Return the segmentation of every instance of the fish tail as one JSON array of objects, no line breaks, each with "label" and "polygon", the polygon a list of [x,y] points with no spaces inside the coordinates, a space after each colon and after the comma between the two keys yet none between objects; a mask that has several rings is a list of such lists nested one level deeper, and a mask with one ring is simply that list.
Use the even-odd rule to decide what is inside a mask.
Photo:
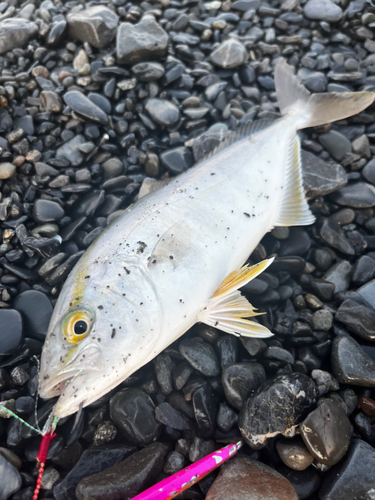
[{"label": "fish tail", "polygon": [[375,97],[375,93],[363,91],[364,92],[324,93],[312,94],[303,86],[295,75],[292,67],[286,63],[285,59],[281,59],[277,64],[275,70],[275,84],[279,107],[282,115],[296,116],[297,120],[297,129],[300,129],[322,125],[346,118],[359,113],[373,103]]}]

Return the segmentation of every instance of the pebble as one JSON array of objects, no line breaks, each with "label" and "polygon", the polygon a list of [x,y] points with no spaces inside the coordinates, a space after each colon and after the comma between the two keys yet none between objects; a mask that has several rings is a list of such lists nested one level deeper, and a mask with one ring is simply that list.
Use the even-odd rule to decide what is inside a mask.
[{"label": "pebble", "polygon": [[178,109],[175,105],[168,101],[160,99],[150,99],[146,102],[145,109],[149,114],[151,118],[159,124],[166,127],[171,126],[177,123],[180,117],[180,114]]},{"label": "pebble", "polygon": [[92,46],[98,48],[102,48],[106,46],[112,41],[116,34],[118,22],[118,16],[110,9],[102,5],[93,6],[81,11],[68,14],[67,19],[70,34],[74,38],[88,43]]},{"label": "pebble", "polygon": [[349,184],[332,194],[332,199],[340,205],[358,209],[369,208],[375,206],[375,187],[370,184],[362,182],[358,182],[354,184]]},{"label": "pebble", "polygon": [[362,338],[369,341],[375,341],[375,311],[350,299],[346,299],[340,306],[335,316],[337,320],[345,324],[349,331]]},{"label": "pebble", "polygon": [[195,338],[187,338],[182,340],[179,344],[179,352],[191,365],[195,369],[204,375],[210,377],[217,377],[220,373],[220,364],[214,349],[211,345],[203,341],[197,337]]},{"label": "pebble", "polygon": [[194,391],[192,399],[193,402],[194,414],[196,422],[200,431],[201,436],[205,439],[213,437],[216,426],[216,401],[211,386],[205,383],[205,384]]},{"label": "pebble", "polygon": [[337,500],[345,498],[354,499],[361,496],[370,498],[374,490],[375,478],[375,449],[369,444],[359,439],[354,439],[348,453],[344,460],[330,471],[326,475],[319,493],[320,500]]},{"label": "pebble", "polygon": [[51,222],[59,221],[65,214],[64,210],[59,203],[48,200],[40,199],[35,202],[33,210],[33,217],[36,222],[41,224]]},{"label": "pebble", "polygon": [[21,487],[22,483],[22,479],[20,474],[16,468],[0,453],[0,469],[1,485],[0,496],[1,500],[7,500],[10,496],[18,491]]},{"label": "pebble", "polygon": [[311,467],[308,468],[303,471],[296,471],[287,467],[284,465],[277,467],[277,469],[281,473],[291,483],[295,490],[298,496],[298,500],[304,500],[310,498],[314,498],[313,494],[317,491],[321,483],[321,479],[319,473]]},{"label": "pebble", "polygon": [[375,185],[375,159],[371,159],[366,165],[363,169],[361,173],[365,180],[374,185]]},{"label": "pebble", "polygon": [[14,353],[22,344],[24,339],[23,332],[23,323],[21,315],[19,312],[13,309],[0,309],[0,355],[8,355]]},{"label": "pebble", "polygon": [[263,366],[258,363],[234,363],[224,368],[222,375],[222,382],[225,396],[229,404],[237,410],[241,410],[247,398],[253,394],[266,380],[266,375]]},{"label": "pebble", "polygon": [[3,163],[0,163],[0,180],[8,179],[13,176],[16,171],[16,167],[14,164],[7,162]]},{"label": "pebble", "polygon": [[262,389],[248,399],[242,409],[239,416],[239,428],[244,439],[251,447],[256,448],[262,447],[270,437],[280,434],[287,436],[292,436],[295,432],[294,426],[302,420],[310,408],[315,405],[318,394],[318,391],[313,381],[308,376],[301,374],[296,373],[292,374],[279,375],[262,387]]},{"label": "pebble", "polygon": [[246,498],[246,500],[298,500],[297,494],[290,482],[272,468],[260,462],[246,458],[234,458],[221,467],[219,474],[207,493],[206,500],[222,500],[224,497],[232,500],[241,500]]},{"label": "pebble", "polygon": [[348,261],[342,260],[344,261],[339,262],[335,264],[330,268],[328,270],[323,277],[324,280],[331,283],[335,286],[335,293],[341,292],[347,290],[350,284],[350,278],[352,267]]},{"label": "pebble", "polygon": [[217,66],[224,68],[235,68],[241,65],[245,62],[247,56],[245,48],[243,44],[234,38],[230,38],[222,43],[211,53],[210,58],[213,63]]},{"label": "pebble", "polygon": [[344,158],[345,154],[351,153],[352,147],[350,141],[342,134],[334,130],[330,130],[330,131],[320,136],[319,140],[335,160],[340,161]]},{"label": "pebble", "polygon": [[358,294],[364,299],[375,309],[375,279],[373,279],[361,287],[357,290]]},{"label": "pebble", "polygon": [[190,151],[186,148],[182,146],[182,147],[175,148],[161,153],[160,158],[161,162],[166,169],[174,175],[177,175],[183,172],[192,166],[194,162],[193,157]]},{"label": "pebble", "polygon": [[160,79],[165,74],[165,70],[162,64],[155,62],[142,62],[132,66],[132,71],[136,76],[137,80],[144,82],[153,82]]},{"label": "pebble", "polygon": [[14,308],[20,312],[23,318],[28,335],[38,338],[44,339],[47,331],[53,308],[50,300],[45,294],[36,290],[26,290],[17,296],[13,304]]},{"label": "pebble", "polygon": [[308,19],[325,21],[330,22],[338,22],[342,18],[343,14],[342,9],[336,4],[330,0],[309,0],[304,7],[304,14]]},{"label": "pebble", "polygon": [[[57,149],[56,154],[56,159],[62,162],[67,163],[74,167],[77,167],[83,163],[84,157],[80,150],[80,146],[87,141],[83,135],[79,134],[67,142]],[[89,101],[92,105],[91,101]]]},{"label": "pebble", "polygon": [[98,106],[90,99],[81,92],[77,91],[69,91],[63,97],[65,102],[72,110],[89,119],[104,125],[108,123],[108,115]]},{"label": "pebble", "polygon": [[152,15],[145,15],[139,23],[133,24],[127,22],[121,23],[117,31],[117,40],[116,44],[117,60],[118,64],[133,64],[161,57],[166,53],[169,39],[168,35],[158,23]]},{"label": "pebble", "polygon": [[41,489],[46,490],[52,490],[54,485],[60,478],[60,474],[55,468],[51,467],[47,467],[44,471],[42,476],[41,485]]},{"label": "pebble", "polygon": [[5,19],[0,22],[0,54],[11,52],[14,49],[23,47],[28,41],[36,37],[38,33],[38,26],[33,22],[20,18],[12,18],[10,19]]},{"label": "pebble", "polygon": [[362,255],[364,256],[359,257],[352,269],[352,281],[354,284],[359,286],[364,284],[375,278],[375,260],[367,255]]},{"label": "pebble", "polygon": [[320,330],[327,331],[331,329],[333,321],[333,316],[331,312],[327,309],[322,309],[313,313],[310,320],[310,324],[313,330]]},{"label": "pebble", "polygon": [[282,439],[276,442],[276,449],[281,459],[285,465],[294,470],[303,471],[313,463],[314,457],[311,455],[300,437],[296,437],[291,439]]},{"label": "pebble", "polygon": [[332,466],[339,462],[348,450],[352,431],[352,426],[345,412],[337,402],[331,399],[326,399],[320,406],[310,413],[300,425],[300,429],[301,435],[308,449],[313,457],[319,462],[328,466]]},{"label": "pebble", "polygon": [[302,150],[301,155],[302,162],[303,180],[305,193],[307,198],[311,199],[329,194],[342,187],[347,183],[347,174],[342,166],[334,162],[327,163],[320,158],[309,152]]},{"label": "pebble", "polygon": [[177,451],[173,451],[168,454],[168,455],[165,462],[163,470],[165,474],[170,475],[177,473],[179,471],[185,467],[186,463],[186,458],[182,454]]},{"label": "pebble", "polygon": [[217,420],[216,420],[218,428],[224,432],[228,432],[232,428],[234,427],[238,420],[238,415],[228,404],[224,402],[225,403],[220,403],[217,415]]},{"label": "pebble", "polygon": [[370,387],[375,387],[375,362],[365,353],[361,347],[353,338],[345,336],[341,336],[334,339],[332,345],[332,353],[331,358],[333,374],[340,383],[359,386]]},{"label": "pebble", "polygon": [[150,396],[141,390],[134,388],[125,388],[115,394],[110,401],[110,413],[111,419],[120,433],[128,440],[134,443],[146,445],[156,440],[160,432],[161,425],[155,420],[155,406]]},{"label": "pebble", "polygon": [[159,422],[172,428],[172,429],[183,430],[189,429],[191,426],[189,420],[184,413],[174,409],[169,403],[163,402],[155,408],[155,419]]}]

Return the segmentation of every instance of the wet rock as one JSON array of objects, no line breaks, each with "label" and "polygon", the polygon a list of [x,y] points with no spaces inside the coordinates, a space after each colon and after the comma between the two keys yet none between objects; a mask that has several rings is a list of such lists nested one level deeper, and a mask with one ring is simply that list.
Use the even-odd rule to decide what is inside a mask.
[{"label": "wet rock", "polygon": [[375,415],[375,400],[372,399],[367,397],[361,396],[358,401],[361,408],[365,414],[366,415],[370,417],[374,417]]},{"label": "wet rock", "polygon": [[358,293],[375,309],[375,278],[358,289],[357,292]]},{"label": "wet rock", "polygon": [[11,163],[7,162],[3,163],[0,163],[0,180],[4,180],[9,178],[13,176],[16,171],[16,166]]},{"label": "wet rock", "polygon": [[362,182],[358,182],[354,184],[352,183],[345,186],[331,195],[333,200],[340,205],[355,208],[369,208],[375,206],[375,187],[370,184]]},{"label": "wet rock", "polygon": [[324,280],[331,283],[335,285],[335,293],[341,292],[346,290],[349,288],[350,280],[350,276],[352,268],[349,262],[344,260],[333,265],[326,273],[323,277]]},{"label": "wet rock", "polygon": [[319,140],[323,146],[324,146],[334,159],[341,161],[344,157],[346,153],[350,153],[352,151],[352,147],[350,142],[345,136],[338,132],[334,130],[330,130],[330,131],[320,136]]},{"label": "wet rock", "polygon": [[300,425],[300,429],[302,437],[309,451],[318,462],[330,466],[334,465],[340,461],[347,451],[349,447],[352,430],[350,422],[345,412],[337,402],[331,399],[326,399],[321,405],[308,415],[308,416]]},{"label": "wet rock", "polygon": [[161,354],[156,358],[155,363],[155,372],[157,380],[160,386],[161,390],[164,395],[167,395],[172,392],[173,388],[172,374],[172,370],[175,368],[175,364],[167,354]]},{"label": "wet rock", "polygon": [[371,159],[367,164],[362,171],[362,175],[365,179],[365,180],[374,185],[375,185],[375,159]]},{"label": "wet rock", "polygon": [[70,140],[57,149],[56,154],[56,160],[67,161],[72,167],[78,167],[82,163],[84,159],[84,155],[80,152],[80,146],[86,142],[86,138],[80,134]]},{"label": "wet rock", "polygon": [[220,364],[214,349],[210,344],[203,342],[201,338],[195,337],[197,338],[191,338],[183,339],[179,344],[179,350],[181,354],[193,367],[204,375],[210,377],[214,377],[220,374]]},{"label": "wet rock", "polygon": [[52,490],[54,485],[60,478],[60,474],[55,468],[51,467],[47,467],[44,471],[42,476],[41,487],[42,490]]},{"label": "wet rock", "polygon": [[328,218],[324,218],[320,230],[320,234],[323,240],[327,243],[332,247],[348,255],[354,255],[355,251],[352,245],[349,240],[345,236],[345,234],[338,223],[334,219]]},{"label": "wet rock", "polygon": [[256,394],[252,396],[247,400],[240,413],[239,418],[239,427],[242,435],[251,447],[257,448],[262,447],[268,438],[280,434],[287,436],[293,436],[295,432],[295,427],[315,405],[318,394],[318,390],[312,380],[304,374],[295,373],[294,374],[280,375],[261,387]]},{"label": "wet rock", "polygon": [[172,103],[168,101],[161,99],[155,99],[149,99],[146,103],[145,108],[153,120],[159,124],[166,127],[173,125],[178,122],[180,116],[178,108]]},{"label": "wet rock", "polygon": [[330,0],[309,0],[304,7],[304,13],[307,18],[313,20],[320,20],[330,22],[338,22],[342,18],[343,14],[342,9],[336,4]]},{"label": "wet rock", "polygon": [[44,111],[51,111],[57,113],[61,111],[62,107],[62,102],[60,96],[55,92],[47,90],[41,92],[40,97],[41,105],[41,109]]},{"label": "wet rock", "polygon": [[20,475],[17,469],[0,453],[0,475],[1,479],[0,500],[7,500],[9,497],[20,489],[22,484],[22,480]]},{"label": "wet rock", "polygon": [[16,298],[14,302],[14,308],[21,313],[27,329],[28,335],[44,338],[47,331],[52,312],[52,304],[45,294],[36,290],[27,290],[27,291],[20,293]]},{"label": "wet rock", "polygon": [[65,102],[72,110],[89,119],[104,125],[108,123],[108,117],[106,113],[90,99],[83,94],[82,92],[73,90],[66,93],[63,98]]},{"label": "wet rock", "polygon": [[25,19],[19,18],[13,18],[9,19],[6,19],[0,22],[0,55],[11,51],[16,48],[22,48],[30,39],[35,38],[38,33],[38,28],[36,24]]},{"label": "wet rock", "polygon": [[189,459],[191,462],[195,462],[208,455],[209,454],[214,452],[216,448],[215,443],[213,440],[206,441],[198,437],[195,437],[190,447],[189,452]]},{"label": "wet rock", "polygon": [[172,428],[172,429],[183,430],[189,429],[191,426],[189,420],[185,414],[175,409],[167,402],[163,402],[155,408],[155,417],[157,421]]},{"label": "wet rock", "polygon": [[375,276],[375,260],[369,256],[363,255],[357,260],[352,269],[352,282],[356,285],[360,286],[372,280]]},{"label": "wet rock", "polygon": [[144,62],[136,64],[132,67],[132,71],[136,76],[139,81],[146,82],[151,82],[155,81],[159,79],[164,75],[165,71],[164,67],[160,63],[156,62]]},{"label": "wet rock", "polygon": [[270,467],[260,462],[246,458],[234,458],[222,466],[219,474],[207,494],[206,500],[221,500],[225,498],[233,500],[241,500],[246,498],[246,500],[298,500],[298,497],[292,485],[280,474]]},{"label": "wet rock", "polygon": [[67,21],[70,33],[73,38],[81,40],[83,42],[87,42],[92,46],[98,48],[102,48],[109,44],[113,39],[115,37],[118,23],[118,16],[111,10],[103,5],[97,5],[81,11],[68,14]]},{"label": "wet rock", "polygon": [[320,394],[324,394],[331,391],[337,391],[339,388],[339,384],[337,380],[328,372],[323,370],[315,369],[311,371],[311,376],[318,388]]},{"label": "wet rock", "polygon": [[169,36],[157,22],[153,16],[145,15],[138,24],[124,23],[120,24],[117,34],[117,60],[119,64],[133,64],[161,57],[166,54]]},{"label": "wet rock", "polygon": [[56,500],[76,500],[75,492],[76,487],[82,479],[105,470],[120,462],[135,451],[134,447],[124,444],[119,445],[106,445],[90,448],[84,451],[77,463],[64,479],[53,489],[53,493]]},{"label": "wet rock", "polygon": [[19,312],[13,309],[0,309],[0,355],[7,355],[12,353],[16,351],[22,345],[23,341],[23,323],[21,315]]},{"label": "wet rock", "polygon": [[227,432],[233,427],[234,427],[238,420],[238,414],[224,402],[225,403],[220,403],[217,415],[217,425],[222,432]]},{"label": "wet rock", "polygon": [[375,387],[375,362],[366,354],[358,343],[352,338],[345,336],[335,338],[332,344],[332,353],[331,358],[333,374],[340,383],[368,387]]},{"label": "wet rock", "polygon": [[[278,253],[279,256],[287,256],[291,255],[295,256],[304,255],[309,249],[311,245],[311,240],[307,232],[301,228],[297,227],[292,227],[288,238],[282,241],[280,250]],[[260,279],[265,279],[262,275]]]},{"label": "wet rock", "polygon": [[342,166],[334,162],[328,163],[308,151],[301,150],[304,191],[308,200],[319,196],[323,196],[343,187],[347,182],[347,175]]},{"label": "wet rock", "polygon": [[303,471],[296,471],[284,465],[278,467],[277,470],[291,483],[295,490],[298,496],[298,500],[304,500],[310,498],[313,493],[317,491],[321,483],[321,479],[319,473],[311,467],[308,468]]},{"label": "wet rock", "polygon": [[225,395],[228,403],[236,409],[239,410],[243,407],[245,400],[255,392],[266,380],[266,375],[263,366],[258,363],[236,363],[226,367],[223,371],[222,376],[222,382]]},{"label": "wet rock", "polygon": [[82,480],[78,485],[76,489],[76,493],[78,500],[104,500],[110,498],[117,498],[121,497],[124,500],[129,500],[142,491],[152,485],[158,474],[162,471],[164,459],[167,453],[167,447],[161,443],[154,443],[139,451],[131,455],[132,456],[113,466],[103,471]]},{"label": "wet rock", "polygon": [[226,335],[219,338],[216,342],[216,347],[219,353],[220,357],[220,361],[222,369],[231,364],[236,362],[238,356],[239,344],[238,339],[231,335]]},{"label": "wet rock", "polygon": [[44,223],[57,221],[61,219],[65,214],[64,210],[61,205],[56,202],[42,199],[38,199],[34,205],[33,212],[33,216],[34,220],[38,223]]},{"label": "wet rock", "polygon": [[344,460],[330,471],[326,475],[319,493],[320,500],[355,500],[359,498],[370,498],[374,490],[375,478],[375,449],[367,443],[359,439],[354,439],[348,453]]},{"label": "wet rock", "polygon": [[375,340],[375,311],[351,299],[346,299],[340,306],[335,316],[337,320],[345,324],[349,331],[353,332],[356,335],[369,341]]},{"label": "wet rock", "polygon": [[166,459],[163,470],[165,474],[170,475],[174,474],[182,469],[186,466],[186,458],[182,454],[177,451],[171,451],[173,452],[169,453]]},{"label": "wet rock", "polygon": [[234,38],[229,38],[218,46],[211,54],[210,58],[213,63],[217,66],[224,68],[233,68],[237,67],[241,65],[246,61],[247,55],[246,50],[243,44]]},{"label": "wet rock", "polygon": [[194,391],[192,401],[193,401],[194,415],[200,431],[201,436],[205,439],[207,439],[213,436],[216,426],[216,402],[213,393],[212,387],[208,384],[205,384]]},{"label": "wet rock", "polygon": [[142,444],[148,444],[157,439],[160,431],[160,425],[155,418],[155,407],[151,397],[141,390],[134,388],[125,388],[115,394],[110,401],[110,416],[116,427],[124,437],[132,442]]},{"label": "wet rock", "polygon": [[333,316],[331,312],[327,309],[322,309],[313,313],[313,314],[310,320],[310,324],[313,330],[318,330],[329,331],[332,326],[333,320]]},{"label": "wet rock", "polygon": [[182,146],[174,149],[168,150],[164,152],[160,155],[160,159],[162,163],[172,174],[177,175],[183,172],[189,168],[193,165],[193,158],[190,150]]},{"label": "wet rock", "polygon": [[282,439],[276,442],[276,447],[277,451],[281,459],[285,465],[292,469],[300,471],[304,470],[312,464],[314,460],[314,458],[308,450],[300,437],[297,437],[292,439]]}]

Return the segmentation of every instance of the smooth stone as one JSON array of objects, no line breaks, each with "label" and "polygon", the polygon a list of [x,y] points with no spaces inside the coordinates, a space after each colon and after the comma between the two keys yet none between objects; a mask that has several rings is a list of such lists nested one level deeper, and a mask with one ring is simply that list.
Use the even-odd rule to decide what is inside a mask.
[{"label": "smooth stone", "polygon": [[335,286],[335,293],[341,292],[347,290],[350,284],[350,276],[352,268],[351,264],[347,261],[344,260],[335,264],[330,268],[328,270],[323,277],[324,280],[331,283]]},{"label": "smooth stone", "polygon": [[340,7],[330,0],[309,0],[304,7],[303,11],[305,15],[308,19],[315,20],[330,22],[338,22],[342,18],[343,14],[342,10]]},{"label": "smooth stone", "polygon": [[369,341],[375,341],[375,311],[351,299],[346,299],[340,306],[336,314],[335,319],[345,324],[349,331],[362,338]]},{"label": "smooth stone", "polygon": [[50,111],[57,113],[61,111],[62,107],[62,102],[60,96],[55,92],[49,90],[45,90],[40,93],[41,110],[49,112]]},{"label": "smooth stone", "polygon": [[185,414],[175,409],[167,402],[163,402],[155,408],[155,419],[159,422],[172,428],[172,429],[183,430],[189,429],[191,426],[189,420]]},{"label": "smooth stone", "polygon": [[59,203],[50,200],[38,199],[34,205],[33,212],[33,216],[34,220],[38,223],[42,223],[53,222],[60,220],[65,214],[64,210]]},{"label": "smooth stone", "polygon": [[359,386],[370,387],[375,387],[375,362],[364,352],[362,348],[353,338],[346,336],[342,336],[334,338],[332,345],[332,350],[331,359],[333,374],[340,383]]},{"label": "smooth stone", "polygon": [[284,465],[277,467],[278,472],[280,472],[292,485],[297,493],[299,500],[303,500],[307,499],[316,500],[317,497],[310,496],[317,491],[321,483],[321,479],[319,473],[311,467],[308,468],[303,471],[297,471],[289,468]]},{"label": "smooth stone", "polygon": [[320,230],[320,235],[325,242],[332,247],[347,255],[354,255],[355,251],[351,243],[346,237],[344,232],[340,225],[332,218],[323,218]]},{"label": "smooth stone", "polygon": [[56,154],[56,159],[61,160],[67,160],[70,164],[70,165],[74,167],[78,167],[84,160],[84,156],[80,150],[81,145],[86,143],[86,139],[83,135],[79,134],[67,142],[57,149]]},{"label": "smooth stone", "polygon": [[375,449],[369,444],[359,439],[354,439],[346,456],[340,463],[326,474],[321,488],[319,492],[319,500],[353,500],[366,499],[370,500],[373,495],[375,482]]},{"label": "smooth stone", "polygon": [[8,179],[13,176],[16,171],[16,166],[11,163],[7,162],[3,163],[0,163],[0,180],[3,180]]},{"label": "smooth stone", "polygon": [[12,451],[6,448],[0,447],[0,455],[4,458],[12,465],[17,469],[19,470],[22,466],[22,462],[21,458]]},{"label": "smooth stone", "polygon": [[80,91],[73,90],[64,94],[63,98],[65,102],[72,110],[89,119],[94,121],[105,125],[108,124],[108,115],[97,105],[93,101],[87,97]]},{"label": "smooth stone", "polygon": [[170,394],[173,390],[173,386],[172,373],[176,365],[171,359],[169,355],[161,353],[156,359],[155,362],[155,372],[157,380],[162,392],[162,394],[166,395]]},{"label": "smooth stone", "polygon": [[205,384],[194,391],[192,399],[195,419],[199,428],[201,436],[205,439],[213,437],[216,426],[216,402],[214,396],[212,387],[208,384]]},{"label": "smooth stone", "polygon": [[44,337],[46,335],[53,308],[49,298],[44,293],[34,290],[26,290],[17,296],[13,304],[14,308],[20,312],[24,320],[28,335],[40,337]]},{"label": "smooth stone", "polygon": [[341,161],[344,157],[346,153],[350,153],[352,151],[352,147],[350,141],[342,134],[334,130],[331,130],[326,133],[321,135],[319,138],[319,140],[323,146],[324,146],[334,159]]},{"label": "smooth stone", "polygon": [[272,359],[280,361],[284,363],[294,364],[295,360],[295,359],[292,353],[287,350],[277,346],[271,346],[266,349],[266,350],[263,355],[264,357],[268,359]]},{"label": "smooth stone", "polygon": [[316,385],[307,375],[297,373],[278,376],[261,387],[256,394],[250,397],[245,403],[239,415],[239,429],[246,442],[253,448],[261,448],[269,438],[281,434],[285,436],[293,436],[295,432],[295,426],[304,419],[309,410],[315,405],[318,392]]},{"label": "smooth stone", "polygon": [[163,65],[157,62],[142,62],[137,64],[132,67],[132,71],[136,76],[139,81],[146,82],[151,82],[155,81],[159,79],[164,75],[165,71]]},{"label": "smooth stone", "polygon": [[124,500],[129,500],[142,491],[152,485],[162,470],[163,469],[164,459],[168,451],[167,446],[161,443],[154,443],[139,451],[135,452],[131,456],[107,469],[85,478],[78,485],[76,489],[76,495],[78,500],[107,500],[110,498],[120,498]]},{"label": "smooth stone", "polygon": [[352,426],[343,408],[335,401],[331,399],[326,399],[320,406],[310,413],[304,421],[300,425],[300,429],[301,435],[308,449],[313,457],[319,462],[328,466],[332,466],[339,462],[348,450],[352,431]]},{"label": "smooth stone", "polygon": [[60,474],[55,468],[51,467],[47,467],[44,471],[42,477],[41,485],[41,489],[46,490],[52,490],[54,485],[60,478]]},{"label": "smooth stone", "polygon": [[276,449],[281,459],[285,465],[294,470],[303,471],[313,463],[314,457],[310,453],[306,447],[300,436],[292,439],[282,439],[276,442]]},{"label": "smooth stone", "polygon": [[318,388],[320,395],[332,391],[337,391],[339,388],[339,384],[337,380],[328,372],[323,370],[315,369],[311,371],[311,376]]},{"label": "smooth stone", "polygon": [[182,340],[179,344],[179,352],[194,368],[207,377],[217,377],[220,373],[220,364],[214,349],[212,346],[198,337],[194,338],[187,338]]},{"label": "smooth stone", "polygon": [[110,400],[110,413],[111,419],[121,434],[128,440],[135,443],[146,445],[157,439],[160,432],[161,425],[155,419],[155,406],[150,396],[140,389],[134,388],[125,388],[116,393]]},{"label": "smooth stone", "polygon": [[168,150],[161,153],[160,158],[162,163],[172,174],[177,175],[185,171],[192,166],[194,162],[193,157],[191,152],[187,147],[182,146],[177,148]]},{"label": "smooth stone", "polygon": [[215,344],[220,357],[220,362],[222,369],[231,364],[236,362],[238,357],[239,345],[238,339],[232,335],[224,335],[217,340]]},{"label": "smooth stone", "polygon": [[101,166],[105,174],[105,180],[115,178],[121,175],[123,171],[124,167],[123,164],[119,158],[113,157],[104,162]]},{"label": "smooth stone", "polygon": [[331,195],[333,201],[339,204],[339,205],[362,209],[365,208],[370,208],[375,206],[375,186],[367,183],[361,182],[355,182],[357,183],[352,183],[345,186]]},{"label": "smooth stone", "polygon": [[218,428],[224,432],[228,432],[232,428],[235,426],[238,420],[238,416],[236,412],[225,402],[220,403],[217,415],[216,421]]},{"label": "smooth stone", "polygon": [[358,289],[357,292],[362,297],[375,309],[375,278]]},{"label": "smooth stone", "polygon": [[171,126],[177,123],[180,117],[179,109],[172,103],[166,100],[154,98],[147,100],[145,107],[151,118],[158,124],[166,127]]},{"label": "smooth stone", "polygon": [[245,48],[243,44],[234,38],[230,38],[223,42],[211,53],[210,58],[215,65],[225,69],[235,68],[241,65],[245,62],[247,57],[247,53]]},{"label": "smooth stone", "polygon": [[177,473],[179,471],[185,467],[186,463],[186,459],[184,455],[177,451],[171,451],[173,452],[169,453],[166,459],[163,470],[165,474],[170,475]]},{"label": "smooth stone", "polygon": [[36,37],[38,33],[38,26],[33,22],[20,18],[13,18],[9,19],[6,19],[0,22],[0,54],[11,52],[14,48],[20,48],[26,44],[31,39]]},{"label": "smooth stone", "polygon": [[0,309],[0,355],[9,355],[16,351],[22,344],[24,339],[23,332],[23,323],[21,315],[19,312],[13,309]]},{"label": "smooth stone", "polygon": [[102,5],[95,5],[84,10],[77,12],[72,12],[67,15],[67,21],[69,28],[70,36],[83,42],[87,42],[92,46],[98,48],[102,48],[109,44],[112,41],[116,34],[119,17],[110,9]]},{"label": "smooth stone", "polygon": [[[311,245],[311,240],[307,232],[303,229],[299,227],[291,227],[289,237],[281,242],[281,246],[277,256],[297,256],[304,255],[309,249]],[[259,279],[263,279],[262,274]]]},{"label": "smooth stone", "polygon": [[333,316],[331,312],[327,309],[322,309],[313,313],[310,320],[310,326],[311,326],[313,330],[317,330],[328,331],[332,327],[333,321]]},{"label": "smooth stone", "polygon": [[317,71],[310,74],[305,78],[303,79],[303,83],[306,88],[311,92],[317,93],[321,93],[326,92],[327,88],[327,78],[324,74]]},{"label": "smooth stone", "polygon": [[226,399],[231,406],[238,410],[241,410],[247,398],[251,396],[266,380],[266,375],[263,366],[258,363],[235,363],[224,368],[222,375],[222,383]]},{"label": "smooth stone", "polygon": [[206,500],[221,500],[225,499],[236,500],[298,500],[297,494],[290,482],[283,476],[270,467],[260,462],[246,458],[233,458],[221,467],[219,474],[207,493]]},{"label": "smooth stone", "polygon": [[361,173],[365,180],[374,185],[375,185],[375,159],[371,159],[366,165],[363,169]]},{"label": "smooth stone", "polygon": [[117,40],[116,44],[117,60],[119,64],[133,64],[150,60],[164,56],[167,50],[169,37],[168,35],[155,19],[154,17],[146,14],[139,23],[133,24],[126,22],[120,24],[117,33]]},{"label": "smooth stone", "polygon": [[337,163],[333,162],[329,163],[309,152],[302,150],[301,153],[302,162],[303,182],[305,192],[307,199],[312,199],[318,196],[324,196],[342,187],[347,184],[347,175],[343,167]]},{"label": "smooth stone", "polygon": [[1,480],[0,493],[0,500],[7,500],[9,497],[20,489],[22,484],[22,479],[17,469],[0,453],[0,476]]},{"label": "smooth stone", "polygon": [[105,470],[122,461],[135,451],[135,447],[125,444],[110,444],[90,448],[84,451],[78,461],[63,480],[53,488],[53,494],[56,500],[77,500],[75,495],[76,487],[83,479]]},{"label": "smooth stone", "polygon": [[375,278],[375,259],[367,255],[363,255],[357,260],[352,269],[352,281],[354,284],[359,286],[364,284]]},{"label": "smooth stone", "polygon": [[[94,92],[90,92],[87,97],[97,106],[103,110],[106,114],[110,114],[111,112],[111,102],[104,96],[98,93]],[[92,143],[87,143],[90,144],[90,150],[87,152],[91,152],[94,148],[96,146]]]}]

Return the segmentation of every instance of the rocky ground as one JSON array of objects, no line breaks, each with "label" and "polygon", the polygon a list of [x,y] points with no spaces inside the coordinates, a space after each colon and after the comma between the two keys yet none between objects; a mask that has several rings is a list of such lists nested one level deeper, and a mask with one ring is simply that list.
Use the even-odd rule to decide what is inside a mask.
[{"label": "rocky ground", "polygon": [[[135,200],[144,177],[177,176],[214,147],[227,132],[253,120],[278,117],[272,68],[280,57],[286,58],[311,92],[375,90],[375,10],[370,0],[312,0],[304,1],[219,0],[203,3],[193,0],[64,2],[8,0],[0,5],[0,402],[33,425],[37,386],[37,364],[52,309],[67,274],[93,240],[117,214]],[[235,459],[180,496],[185,499],[230,500],[351,500],[372,497],[375,485],[375,163],[375,107],[351,119],[301,133],[306,192],[318,222],[307,228],[274,228],[251,255],[252,263],[276,254],[274,265],[242,290],[252,303],[268,313],[260,319],[276,334],[271,340],[241,339],[199,325],[110,394],[84,410],[75,428],[74,417],[61,421],[50,450],[40,497],[61,500],[113,499],[120,490],[123,500],[242,435],[247,442]],[[2,411],[0,421],[0,500],[31,500],[36,476],[35,458],[41,438]],[[38,400],[38,417],[42,425],[54,402]]]}]

